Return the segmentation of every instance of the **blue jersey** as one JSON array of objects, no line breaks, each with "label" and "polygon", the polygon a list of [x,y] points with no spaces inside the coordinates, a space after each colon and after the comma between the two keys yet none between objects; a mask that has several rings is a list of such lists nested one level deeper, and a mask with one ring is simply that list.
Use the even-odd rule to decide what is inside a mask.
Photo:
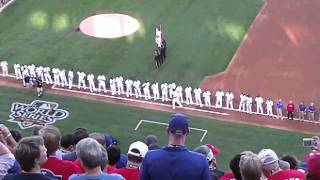
[{"label": "blue jersey", "polygon": [[283,102],[278,102],[276,105],[277,108],[279,109],[283,109],[284,107],[284,106]]},{"label": "blue jersey", "polygon": [[314,113],[316,110],[315,106],[309,106],[308,109],[308,111]]},{"label": "blue jersey", "polygon": [[188,150],[185,146],[173,147],[167,146],[161,149],[149,151],[146,155],[143,161],[140,176],[140,180],[211,180],[211,176],[208,163],[206,159],[203,155],[193,152],[188,151]]},{"label": "blue jersey", "polygon": [[306,110],[306,106],[304,104],[300,104],[299,107],[300,112],[301,111],[305,111]]}]

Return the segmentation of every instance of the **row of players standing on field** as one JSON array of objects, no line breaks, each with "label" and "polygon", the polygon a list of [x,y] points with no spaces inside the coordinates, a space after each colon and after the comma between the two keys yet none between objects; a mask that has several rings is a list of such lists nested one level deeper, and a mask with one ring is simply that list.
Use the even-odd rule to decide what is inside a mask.
[{"label": "row of players standing on field", "polygon": [[[109,86],[112,95],[126,95],[126,97],[144,98],[146,100],[160,100],[164,102],[172,101],[172,108],[175,109],[176,105],[183,107],[183,103],[187,105],[195,105],[201,107],[205,106],[206,107],[223,108],[223,101],[224,103],[224,108],[234,110],[234,94],[229,90],[225,93],[219,89],[215,94],[215,105],[211,105],[211,92],[196,88],[193,89],[189,86],[184,88],[174,83],[151,83],[147,81],[142,83],[138,80],[134,80],[128,79],[124,80],[122,76],[109,79]],[[26,79],[36,79],[37,84],[41,84],[42,89],[42,82],[56,86],[63,87],[67,87],[70,89],[75,86],[73,82],[74,74],[72,70],[67,71],[63,69],[38,66],[33,65],[35,64],[27,65],[13,64],[16,79],[23,79],[23,85],[26,86]],[[250,114],[253,112],[253,105],[255,104],[257,114],[264,114],[264,109],[266,109],[266,114],[269,116],[275,117],[283,119],[283,111],[287,110],[288,119],[293,119],[293,112],[296,110],[294,104],[290,100],[285,110],[284,104],[281,99],[275,104],[269,97],[266,101],[259,95],[257,95],[254,100],[249,94],[241,93],[239,100],[239,106],[236,110]],[[77,72],[78,80],[77,88],[86,90],[88,88],[90,92],[107,92],[106,82],[107,78],[103,75],[98,75],[95,81],[95,75],[91,73],[87,74],[83,72]],[[299,119],[304,119],[306,114],[308,113],[308,120],[314,120],[315,106],[312,102],[307,108],[302,101],[298,107]],[[1,61],[0,64],[3,76],[8,76],[8,65],[7,61]],[[276,115],[273,114],[274,107],[275,105]],[[42,90],[40,93],[38,91],[38,95],[42,94]],[[96,80],[98,84],[96,87]]]}]

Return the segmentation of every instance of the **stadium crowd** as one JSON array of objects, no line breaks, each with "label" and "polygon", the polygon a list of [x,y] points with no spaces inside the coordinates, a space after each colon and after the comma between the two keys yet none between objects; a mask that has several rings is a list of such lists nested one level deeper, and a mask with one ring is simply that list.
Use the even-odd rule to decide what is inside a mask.
[{"label": "stadium crowd", "polygon": [[161,146],[155,134],[146,136],[144,142],[138,141],[134,142],[129,146],[126,154],[121,153],[118,140],[110,135],[97,132],[89,132],[84,128],[76,128],[72,132],[61,135],[60,129],[52,125],[35,126],[30,136],[23,137],[19,130],[10,130],[4,125],[0,124],[0,179],[9,180],[26,180],[33,179],[42,180],[58,179],[67,180],[102,179],[119,180],[123,179],[130,180],[212,180],[292,180],[320,180],[320,139],[316,136],[312,137],[311,150],[305,157],[304,162],[298,161],[294,155],[284,155],[280,159],[272,149],[263,149],[257,154],[251,151],[245,151],[235,155],[230,161],[229,165],[230,169],[225,171],[219,168],[217,161],[219,154],[219,149],[211,144],[200,145],[191,151],[184,145],[190,133],[189,128],[189,118],[182,113],[176,113],[169,116],[167,130],[168,144]]},{"label": "stadium crowd", "polygon": [[[112,96],[125,96],[129,98],[133,97],[137,98],[143,98],[146,100],[162,101],[164,103],[171,103],[174,110],[177,104],[180,107],[192,105],[199,108],[216,109],[223,109],[230,110],[252,114],[264,115],[283,120],[286,114],[287,118],[293,120],[295,115],[297,120],[320,121],[314,117],[317,111],[314,103],[312,101],[309,105],[301,102],[297,106],[291,101],[288,102],[286,107],[284,102],[280,99],[275,101],[270,98],[264,98],[258,94],[256,98],[246,93],[241,93],[237,101],[232,91],[228,90],[225,92],[219,89],[214,93],[215,98],[211,96],[214,94],[207,90],[203,90],[199,88],[193,88],[190,86],[183,88],[182,86],[175,83],[164,83],[160,84],[157,82],[152,83],[148,81],[142,82],[139,80],[125,79],[121,76],[110,78],[108,84],[105,75],[98,75],[95,79],[95,74],[78,71],[76,74],[78,75],[78,84],[74,83],[74,73],[72,69],[68,71],[64,69],[36,66],[34,64],[26,65],[14,64],[13,67],[16,80],[22,80],[24,86],[28,87],[32,86],[33,82],[32,79],[36,80],[38,92],[38,96],[42,96],[42,82],[57,87],[82,90],[88,90],[92,93],[106,93],[110,92]],[[2,76],[5,77],[9,75],[8,70],[8,65],[7,61],[3,60],[0,63],[2,71]],[[236,101],[238,104],[238,108],[233,108]],[[214,104],[210,103],[215,100]]]}]

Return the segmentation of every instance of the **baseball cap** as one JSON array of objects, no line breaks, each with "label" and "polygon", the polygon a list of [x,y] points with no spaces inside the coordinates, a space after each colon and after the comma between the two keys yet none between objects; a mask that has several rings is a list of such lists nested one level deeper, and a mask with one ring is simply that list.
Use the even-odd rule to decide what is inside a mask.
[{"label": "baseball cap", "polygon": [[310,153],[308,160],[308,173],[311,179],[320,179],[320,170],[319,172],[320,166],[320,152],[316,152],[318,153],[312,153],[312,154]]},{"label": "baseball cap", "polygon": [[181,113],[175,113],[171,115],[169,119],[169,126],[168,128],[171,133],[175,134],[180,133],[184,134],[189,133],[189,126],[188,117]]},{"label": "baseball cap", "polygon": [[212,152],[209,147],[206,146],[206,145],[202,145],[197,147],[194,149],[194,153],[195,152],[199,153],[205,156],[208,162],[210,162],[214,157],[213,153]]},{"label": "baseball cap", "polygon": [[212,152],[214,155],[220,154],[219,153],[219,149],[214,146],[211,144],[205,144]]},{"label": "baseball cap", "polygon": [[144,158],[146,154],[148,151],[148,146],[142,142],[141,141],[137,141],[133,143],[132,143],[129,148],[128,153],[129,154],[135,156]]},{"label": "baseball cap", "polygon": [[273,163],[279,160],[278,156],[276,154],[272,149],[262,149],[258,154],[258,156],[263,166],[264,165],[268,165]]}]

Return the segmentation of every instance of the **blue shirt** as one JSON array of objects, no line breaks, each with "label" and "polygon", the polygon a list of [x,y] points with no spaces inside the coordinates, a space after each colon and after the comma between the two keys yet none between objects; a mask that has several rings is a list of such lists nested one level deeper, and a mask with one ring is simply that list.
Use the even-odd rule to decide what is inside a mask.
[{"label": "blue shirt", "polygon": [[69,180],[124,180],[124,179],[121,175],[115,174],[109,174],[103,173],[97,176],[91,176],[87,174],[74,174],[71,176],[70,176]]},{"label": "blue shirt", "polygon": [[305,111],[306,107],[304,104],[299,104],[299,110],[301,111]]},{"label": "blue shirt", "polygon": [[173,147],[166,146],[161,149],[153,150],[148,152],[145,157],[143,161],[141,169],[140,180],[211,180],[211,176],[208,163],[206,159],[203,155],[193,152],[188,151],[188,150],[185,146]]},{"label": "blue shirt", "polygon": [[278,102],[276,105],[277,108],[279,109],[283,109],[284,105],[283,102]]},{"label": "blue shirt", "polygon": [[316,110],[315,106],[309,106],[308,109],[309,112],[313,112],[313,114]]}]

